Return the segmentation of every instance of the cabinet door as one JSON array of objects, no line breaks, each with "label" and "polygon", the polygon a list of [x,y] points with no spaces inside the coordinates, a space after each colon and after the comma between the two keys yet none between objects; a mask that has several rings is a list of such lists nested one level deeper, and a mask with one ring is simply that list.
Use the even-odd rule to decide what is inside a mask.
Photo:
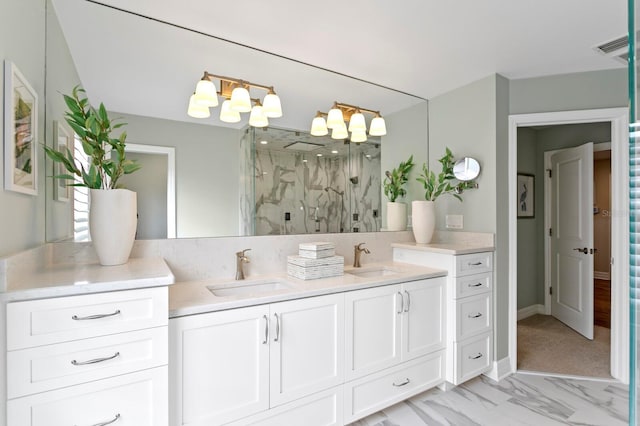
[{"label": "cabinet door", "polygon": [[342,383],[344,379],[344,294],[330,295],[271,304],[270,383],[270,403],[272,407]]},{"label": "cabinet door", "polygon": [[346,352],[347,380],[351,380],[396,364],[401,360],[400,341],[402,310],[402,294],[400,285],[392,285],[350,292],[345,294],[346,310]]},{"label": "cabinet door", "polygon": [[403,292],[404,297],[402,335],[402,360],[409,360],[443,348],[445,344],[445,319],[444,315],[446,277],[441,277],[412,282],[403,284]]},{"label": "cabinet door", "polygon": [[172,425],[218,425],[268,409],[269,398],[268,391],[269,345],[267,333],[268,306],[258,306],[179,318],[170,320],[170,363],[172,370],[170,399],[173,405]]}]

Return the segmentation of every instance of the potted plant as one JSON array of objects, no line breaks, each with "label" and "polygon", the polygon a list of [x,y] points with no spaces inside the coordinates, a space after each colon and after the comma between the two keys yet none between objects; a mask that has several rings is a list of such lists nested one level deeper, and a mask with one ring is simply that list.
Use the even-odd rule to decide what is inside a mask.
[{"label": "potted plant", "polygon": [[52,176],[57,179],[71,180],[70,186],[83,186],[90,189],[90,214],[89,221],[90,233],[94,248],[102,265],[116,265],[126,263],[133,245],[137,224],[137,201],[135,192],[120,188],[118,181],[121,176],[132,173],[139,169],[140,165],[126,158],[125,148],[126,132],[122,132],[117,138],[112,137],[111,133],[125,124],[111,120],[103,104],[97,109],[90,106],[82,88],[75,86],[71,96],[63,95],[68,110],[65,114],[65,120],[78,136],[83,149],[89,160],[87,165],[80,164],[74,157],[72,151],[68,148],[61,152],[44,145],[45,153],[55,162],[61,163],[68,173]]},{"label": "potted plant", "polygon": [[435,228],[435,200],[442,195],[449,194],[462,202],[461,194],[464,190],[476,188],[476,181],[460,181],[455,184],[456,179],[453,172],[454,158],[451,151],[447,146],[444,156],[437,161],[441,164],[441,171],[437,176],[434,171],[429,169],[425,163],[422,167],[422,174],[415,179],[422,184],[425,191],[424,200],[417,200],[412,202],[412,226],[416,243],[421,244],[425,244],[431,241]]},{"label": "potted plant", "polygon": [[383,182],[384,194],[388,198],[386,219],[387,223],[387,230],[392,231],[401,231],[406,230],[407,222],[407,207],[405,203],[395,200],[406,195],[406,190],[404,187],[408,180],[409,174],[414,165],[412,154],[406,161],[399,163],[398,167],[390,171],[385,172],[385,178]]}]

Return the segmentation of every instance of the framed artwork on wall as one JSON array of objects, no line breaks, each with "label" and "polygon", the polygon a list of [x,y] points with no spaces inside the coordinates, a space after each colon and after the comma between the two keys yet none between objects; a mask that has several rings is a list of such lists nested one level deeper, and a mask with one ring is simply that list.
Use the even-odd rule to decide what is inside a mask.
[{"label": "framed artwork on wall", "polygon": [[38,101],[37,94],[23,75],[12,62],[5,60],[4,71],[4,189],[31,195],[37,195],[37,143]]},{"label": "framed artwork on wall", "polygon": [[524,174],[518,173],[517,178],[517,200],[518,204],[517,209],[517,218],[533,218],[535,214],[534,198],[535,190],[535,176],[528,174]]},{"label": "framed artwork on wall", "polygon": [[[69,133],[61,123],[57,121],[53,121],[53,133],[54,149],[61,152],[66,153],[68,148],[73,154],[73,139],[70,138]],[[65,179],[53,179],[53,196],[54,200],[62,202],[69,202],[72,187],[69,185],[69,181]],[[54,162],[53,167],[53,176],[69,174],[62,163]]]}]

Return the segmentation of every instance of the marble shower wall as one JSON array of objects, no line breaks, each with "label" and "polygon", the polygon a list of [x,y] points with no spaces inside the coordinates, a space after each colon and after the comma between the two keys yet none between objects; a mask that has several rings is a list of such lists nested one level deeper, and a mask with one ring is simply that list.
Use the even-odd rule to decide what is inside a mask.
[{"label": "marble shower wall", "polygon": [[239,236],[250,236],[255,235],[255,223],[253,219],[253,208],[255,204],[255,182],[254,163],[255,159],[254,140],[254,128],[246,129],[240,142],[240,162],[239,173],[240,179],[239,192],[239,210],[240,214],[239,223]]}]

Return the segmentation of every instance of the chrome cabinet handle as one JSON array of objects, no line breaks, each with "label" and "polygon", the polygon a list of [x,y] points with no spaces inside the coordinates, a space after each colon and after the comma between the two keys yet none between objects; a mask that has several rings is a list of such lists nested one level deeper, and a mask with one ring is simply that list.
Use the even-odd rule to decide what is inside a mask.
[{"label": "chrome cabinet handle", "polygon": [[95,424],[91,426],[106,426],[115,422],[122,416],[119,413],[115,415],[115,416],[112,420]]},{"label": "chrome cabinet handle", "polygon": [[73,360],[72,359],[71,364],[76,366],[94,364],[114,359],[120,356],[120,354],[121,353],[117,352],[113,355],[108,357],[98,358],[86,361],[81,361]]},{"label": "chrome cabinet handle", "polygon": [[274,315],[276,319],[276,334],[274,340],[274,342],[278,342],[279,341],[280,333],[280,321],[279,317],[277,313],[274,313]]},{"label": "chrome cabinet handle", "polygon": [[404,291],[407,297],[407,301],[406,308],[405,307],[404,312],[409,312],[410,308],[411,301],[410,300],[410,294],[407,290]]},{"label": "chrome cabinet handle", "polygon": [[478,282],[480,283],[471,284],[470,282],[468,285],[468,287],[477,287],[482,286],[482,283]]},{"label": "chrome cabinet handle", "polygon": [[267,344],[268,342],[269,321],[269,320],[267,315],[263,315],[263,317],[265,320],[265,327],[264,342],[263,340],[262,344]]},{"label": "chrome cabinet handle", "polygon": [[404,381],[398,384],[394,383],[391,384],[396,387],[401,387],[406,385],[410,383],[410,379],[408,378],[407,377]]},{"label": "chrome cabinet handle", "polygon": [[477,262],[473,263],[469,262],[468,265],[471,266],[479,266],[483,264],[482,262]]},{"label": "chrome cabinet handle", "polygon": [[101,314],[93,315],[82,317],[78,317],[77,315],[73,315],[71,319],[81,321],[84,320],[91,320],[104,318],[113,316],[118,315],[122,312],[118,308],[115,312],[107,314]]},{"label": "chrome cabinet handle", "polygon": [[481,358],[483,356],[482,353],[478,353],[477,355],[473,356],[468,356],[469,359],[474,360]]},{"label": "chrome cabinet handle", "polygon": [[404,310],[404,299],[402,293],[398,291],[397,294],[398,295],[400,296],[400,308],[397,312],[397,314],[402,314],[402,313]]},{"label": "chrome cabinet handle", "polygon": [[478,318],[482,316],[482,313],[479,313],[479,312],[474,315],[469,314],[468,317],[469,318]]}]

